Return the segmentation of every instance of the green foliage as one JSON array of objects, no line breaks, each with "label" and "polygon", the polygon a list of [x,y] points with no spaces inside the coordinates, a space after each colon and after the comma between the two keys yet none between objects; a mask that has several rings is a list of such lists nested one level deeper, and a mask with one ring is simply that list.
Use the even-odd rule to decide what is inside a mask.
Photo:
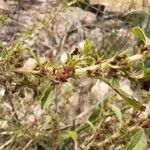
[{"label": "green foliage", "polygon": [[150,68],[146,69],[148,70],[145,70],[144,74],[144,78],[147,80],[150,80]]},{"label": "green foliage", "polygon": [[70,131],[72,130],[66,132],[70,135],[71,138],[74,142],[74,149],[77,150],[78,148],[76,147],[78,147],[77,143],[78,135],[76,131]]},{"label": "green foliage", "polygon": [[92,128],[95,133],[96,131],[96,129],[94,125],[91,121],[87,120],[87,122],[85,123],[90,124],[88,125]]},{"label": "green foliage", "polygon": [[41,107],[42,109],[50,105],[52,101],[54,98],[54,85],[51,84],[47,89],[46,87],[46,89],[42,96],[40,102],[41,100]]},{"label": "green foliage", "polygon": [[92,45],[91,41],[88,39],[86,39],[84,45],[84,50],[85,54],[87,54],[91,53],[93,48]]},{"label": "green foliage", "polygon": [[90,116],[88,120],[91,121],[93,121],[97,119],[100,114],[101,111],[99,107],[97,105],[93,110],[91,115]]},{"label": "green foliage", "polygon": [[150,44],[150,39],[148,38],[140,27],[134,27],[132,30],[133,34],[135,35],[143,41],[146,45]]},{"label": "green foliage", "polygon": [[139,103],[141,102],[139,102],[132,97],[128,94],[122,90],[116,90],[115,88],[115,90],[123,99],[124,100],[132,107],[135,109],[140,110],[142,110],[146,107],[141,106],[143,105]]},{"label": "green foliage", "polygon": [[114,87],[112,88],[119,89],[120,87],[119,81],[115,78],[112,78],[111,81],[111,85]]},{"label": "green foliage", "polygon": [[73,131],[69,130],[71,131],[67,131],[67,132],[75,143],[77,142],[78,135],[77,132]]},{"label": "green foliage", "polygon": [[2,52],[1,53],[1,57],[5,59],[7,59],[10,55],[10,53],[8,49],[1,43],[0,44],[0,49]]},{"label": "green foliage", "polygon": [[71,54],[67,53],[67,64],[72,68],[73,68],[81,62],[79,61],[81,60],[77,59],[72,58]]},{"label": "green foliage", "polygon": [[120,108],[115,105],[111,105],[112,109],[120,122],[121,124],[122,122],[122,114]]},{"label": "green foliage", "polygon": [[140,130],[136,132],[134,136],[132,138],[129,144],[126,149],[127,150],[146,150],[147,145],[147,141],[144,129],[141,128]]},{"label": "green foliage", "polygon": [[104,79],[101,79],[109,86],[121,97],[123,97],[121,98],[129,104],[127,105],[129,105],[133,108],[138,110],[142,110],[146,107],[143,107],[141,103],[136,100],[131,96],[121,89],[118,89],[118,83],[116,87],[116,84],[111,84],[110,81],[108,81]]}]

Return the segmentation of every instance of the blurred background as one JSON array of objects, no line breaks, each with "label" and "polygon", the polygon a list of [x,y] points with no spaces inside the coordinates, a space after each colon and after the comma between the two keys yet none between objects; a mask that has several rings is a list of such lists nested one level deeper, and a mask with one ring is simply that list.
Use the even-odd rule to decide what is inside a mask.
[{"label": "blurred background", "polygon": [[[132,27],[139,26],[143,29],[148,37],[150,37],[150,0],[17,0],[0,0],[0,40],[1,44],[8,48],[11,48],[13,44],[17,42],[30,48],[41,57],[46,57],[52,62],[58,61],[62,65],[66,58],[66,52],[72,51],[76,47],[82,48],[83,42],[88,37],[92,42],[95,51],[100,55],[104,55],[104,57],[109,58],[115,54],[124,50],[129,49],[131,54],[136,53],[142,42],[134,37],[131,32]],[[1,130],[8,129],[12,131],[27,133],[27,137],[20,136],[21,140],[10,144],[8,149],[17,150],[21,150],[30,140],[39,128],[44,127],[43,134],[30,145],[23,149],[44,149],[45,145],[42,143],[48,143],[47,134],[48,133],[46,129],[53,118],[50,115],[54,106],[51,106],[45,110],[41,110],[38,99],[37,101],[33,99],[33,93],[30,91],[22,93],[26,94],[21,98],[14,94],[12,98],[19,120],[22,125],[22,128],[16,129],[16,125],[13,121],[14,114],[12,106],[6,101],[0,101],[0,126]],[[102,82],[98,80],[88,79],[82,79],[79,81],[71,81],[71,83],[66,83],[57,89],[57,94],[56,98],[57,106],[57,113],[59,114],[59,118],[66,126],[69,125],[79,124],[89,116],[94,106],[106,99],[113,99],[114,93]],[[149,91],[149,86],[145,89],[137,84],[135,85],[127,79],[121,79],[120,83],[123,89],[128,93],[137,97],[142,97],[143,92]],[[0,150],[5,148],[4,144],[9,138],[9,136],[0,135]],[[142,114],[141,118],[147,118],[149,114],[149,104],[147,114]],[[109,148],[110,149],[117,149],[119,142]],[[84,141],[86,134],[82,134],[81,141]],[[115,129],[111,129],[107,132],[114,132]],[[133,119],[133,124],[138,121]],[[26,132],[26,127],[31,130]],[[1,90],[1,95],[3,95],[3,90]],[[110,111],[106,109],[105,112]],[[104,150],[109,149],[105,147]],[[117,97],[116,99],[121,99]],[[121,141],[123,145],[125,144]]]}]

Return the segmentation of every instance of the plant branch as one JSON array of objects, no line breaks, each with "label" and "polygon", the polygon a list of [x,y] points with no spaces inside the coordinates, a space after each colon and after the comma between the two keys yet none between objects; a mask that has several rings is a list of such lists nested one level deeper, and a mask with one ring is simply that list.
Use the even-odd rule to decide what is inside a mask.
[{"label": "plant branch", "polygon": [[[75,70],[75,74],[78,75],[83,75],[83,76],[87,74],[88,71],[94,71],[98,69],[100,67],[102,69],[103,69],[107,68],[110,64],[108,63],[110,63],[112,59],[113,58],[109,59],[105,62],[101,64],[93,65],[88,67],[77,69]],[[129,63],[133,63],[140,60],[144,59],[144,55],[142,54],[138,54],[131,56],[126,59],[127,62]]]},{"label": "plant branch", "polygon": [[[106,60],[101,63],[96,65],[92,65],[87,67],[81,68],[76,68],[75,71],[75,75],[82,77],[83,76],[87,76],[89,70],[90,71],[95,71],[99,69],[104,70],[108,68],[109,67],[112,67],[113,69],[114,65],[113,67],[112,66],[110,63],[114,58],[114,57],[110,59],[108,59]],[[145,58],[144,54],[138,54],[128,57],[122,61],[129,63],[133,63],[137,61],[143,60]],[[41,75],[41,72],[43,71],[39,70],[26,69],[22,68],[19,68],[12,70],[17,73],[30,73],[34,74]],[[49,73],[50,71],[52,74],[52,70],[55,68],[51,67],[47,67],[45,70]],[[148,56],[147,56],[148,58],[150,57]]]}]

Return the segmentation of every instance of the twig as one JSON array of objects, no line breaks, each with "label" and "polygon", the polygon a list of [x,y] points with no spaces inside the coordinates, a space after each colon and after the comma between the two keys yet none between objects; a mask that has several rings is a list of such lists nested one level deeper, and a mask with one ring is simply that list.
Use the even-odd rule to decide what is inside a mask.
[{"label": "twig", "polygon": [[40,133],[36,133],[35,137],[30,140],[29,141],[24,147],[22,150],[26,150],[34,141],[39,134]]},{"label": "twig", "polygon": [[12,138],[6,142],[2,145],[0,146],[0,150],[4,150],[4,148],[10,144],[11,143],[12,143],[15,137]]},{"label": "twig", "polygon": [[[107,61],[101,64],[91,66],[83,68],[77,69],[75,71],[76,75],[83,75],[83,76],[87,74],[88,71],[94,71],[98,69],[100,67],[102,69],[107,68],[105,67],[109,66],[109,64],[112,59],[108,59]],[[126,59],[127,62],[130,63],[136,62],[138,60],[142,60],[144,58],[143,54],[138,54],[131,56]]]},{"label": "twig", "polygon": [[[90,71],[95,71],[100,68],[102,70],[107,69],[105,68],[113,66],[111,65],[110,64],[110,63],[112,59],[113,58],[105,60],[105,62],[103,62],[100,64],[90,66],[82,68],[76,69],[75,70],[75,75],[79,76],[83,77],[81,76],[86,76],[89,70]],[[145,57],[144,56],[143,54],[137,54],[132,56],[131,56],[125,59],[124,61],[128,62],[129,63],[133,63],[137,61],[137,60],[141,60]],[[26,73],[39,74],[40,76],[41,72],[42,71],[38,70],[26,69],[22,68],[18,68],[18,69],[13,70],[14,72],[21,73]],[[48,72],[52,72],[53,68],[52,67],[48,67],[47,70]],[[149,57],[148,55],[147,57]]]},{"label": "twig", "polygon": [[14,72],[19,73],[27,73],[36,74],[40,74],[40,71],[38,70],[26,69],[22,68],[18,68],[18,69],[13,70]]}]

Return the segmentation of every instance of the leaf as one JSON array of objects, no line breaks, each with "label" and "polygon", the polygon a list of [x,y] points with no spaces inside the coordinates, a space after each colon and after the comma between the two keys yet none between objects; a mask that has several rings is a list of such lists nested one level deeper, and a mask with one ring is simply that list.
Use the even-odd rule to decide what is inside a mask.
[{"label": "leaf", "polygon": [[71,63],[72,59],[72,57],[70,53],[67,53],[67,63]]},{"label": "leaf", "polygon": [[88,66],[90,66],[93,62],[93,58],[91,57],[86,57],[84,61],[84,63]]},{"label": "leaf", "polygon": [[131,96],[124,91],[120,89],[120,90],[113,89],[128,103],[132,108],[139,110],[143,110],[145,107],[141,105],[143,104],[140,103]]},{"label": "leaf", "polygon": [[145,65],[142,61],[140,64],[139,62],[139,66],[142,72],[146,71],[145,70]]},{"label": "leaf", "polygon": [[42,109],[47,106],[49,106],[52,101],[54,98],[54,86],[51,84],[45,91],[43,95],[42,96],[40,102],[41,100],[41,107]]},{"label": "leaf", "polygon": [[150,68],[149,68],[145,70],[144,73],[144,77],[146,80],[150,80]]},{"label": "leaf", "polygon": [[94,130],[92,131],[96,132],[96,129],[94,125],[91,121],[87,120],[86,123],[90,125],[89,126]]},{"label": "leaf", "polygon": [[2,57],[2,58],[6,58],[7,59],[8,58],[10,54],[8,53],[10,52],[1,42],[0,44],[0,49],[2,49],[2,55],[1,53]]},{"label": "leaf", "polygon": [[78,135],[77,132],[73,131],[69,130],[71,131],[67,131],[67,132],[75,143],[77,142]]},{"label": "leaf", "polygon": [[133,108],[139,110],[144,110],[145,107],[140,103],[137,101],[131,96],[124,91],[120,89],[117,89],[112,86],[110,82],[104,79],[100,79],[107,84],[109,86],[119,95],[124,99],[122,100],[125,100],[128,104],[129,105]]},{"label": "leaf", "polygon": [[80,60],[78,59],[73,59],[72,55],[69,53],[67,53],[67,64],[72,68],[79,64]]},{"label": "leaf", "polygon": [[71,136],[71,138],[74,142],[74,150],[75,150],[79,149],[77,147],[77,143],[78,135],[76,131],[68,130],[70,131],[67,131],[61,134],[60,139],[61,137],[61,146],[60,144],[61,149],[64,149],[66,145],[65,145],[64,141],[67,140],[71,139],[70,138]]},{"label": "leaf", "polygon": [[145,150],[147,146],[147,141],[146,136],[144,131],[145,130],[141,128],[140,130],[136,132],[134,136],[132,138],[129,144],[126,149],[127,150]]},{"label": "leaf", "polygon": [[115,89],[119,89],[120,87],[119,81],[115,78],[112,78],[111,80],[111,84]]},{"label": "leaf", "polygon": [[143,41],[146,45],[149,44],[150,44],[150,40],[149,39],[145,34],[143,30],[139,27],[136,27],[132,28],[132,33]]},{"label": "leaf", "polygon": [[86,39],[84,45],[84,52],[87,54],[91,52],[92,50],[92,44],[90,40],[88,39]]},{"label": "leaf", "polygon": [[15,47],[18,53],[19,51],[20,55],[23,51],[23,45],[20,43],[16,44],[16,47]]},{"label": "leaf", "polygon": [[76,60],[74,58],[70,64],[69,63],[70,67],[74,67],[79,64],[80,60]]},{"label": "leaf", "polygon": [[120,109],[118,109],[120,108],[115,105],[111,105],[112,109],[117,117],[120,123],[121,122],[122,124],[122,114]]},{"label": "leaf", "polygon": [[9,56],[9,52],[5,47],[2,52],[2,58],[6,58],[6,60]]},{"label": "leaf", "polygon": [[97,105],[93,110],[92,114],[90,115],[88,120],[92,122],[93,121],[99,117],[97,116],[99,116],[101,111],[99,107]]}]

